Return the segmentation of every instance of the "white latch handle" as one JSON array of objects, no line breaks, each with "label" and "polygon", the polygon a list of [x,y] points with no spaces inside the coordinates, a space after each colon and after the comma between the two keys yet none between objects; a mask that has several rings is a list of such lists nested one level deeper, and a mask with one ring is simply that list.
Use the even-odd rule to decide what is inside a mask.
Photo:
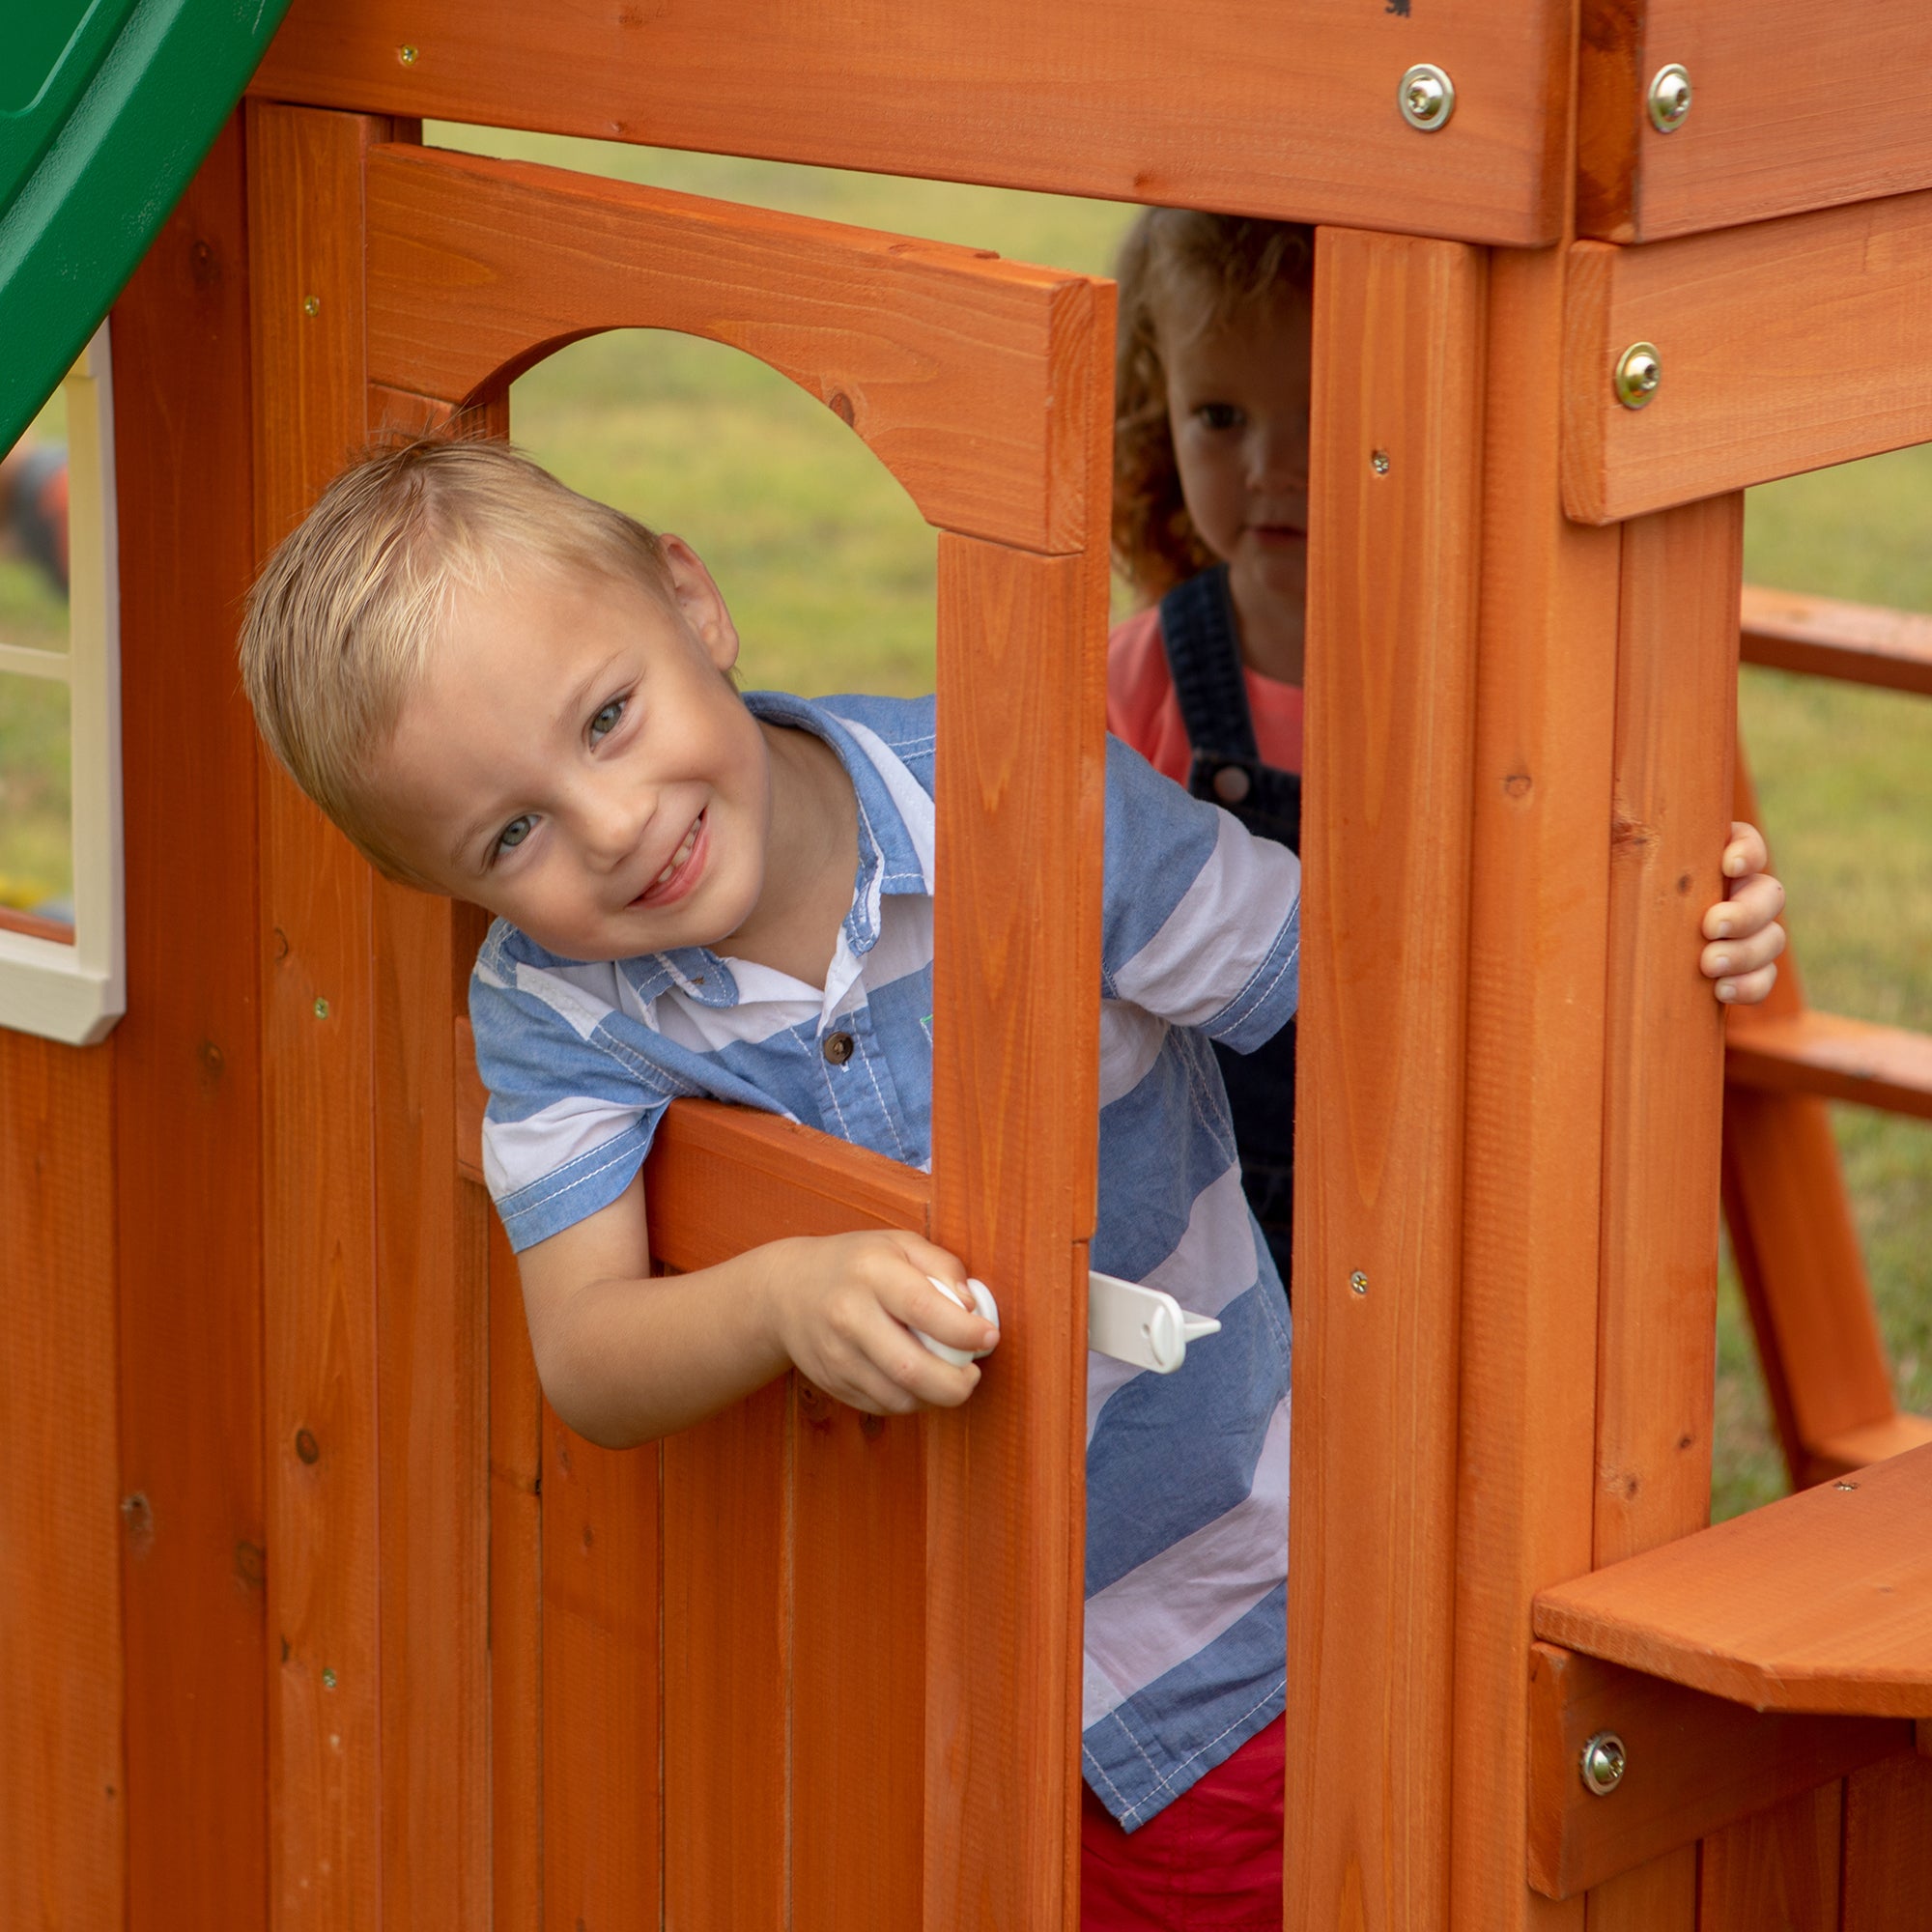
[{"label": "white latch handle", "polygon": [[1089,1348],[1124,1362],[1164,1375],[1182,1367],[1188,1343],[1220,1332],[1219,1321],[1184,1311],[1170,1293],[1095,1271],[1090,1273]]},{"label": "white latch handle", "polygon": [[[942,1343],[924,1331],[915,1328],[911,1331],[933,1354],[955,1366],[964,1366],[991,1350],[969,1351]],[[999,1324],[998,1309],[990,1291],[979,1279],[969,1279],[966,1285],[974,1311],[997,1328]],[[963,1307],[967,1304],[952,1287],[935,1277],[927,1277],[933,1287],[949,1299]]]}]

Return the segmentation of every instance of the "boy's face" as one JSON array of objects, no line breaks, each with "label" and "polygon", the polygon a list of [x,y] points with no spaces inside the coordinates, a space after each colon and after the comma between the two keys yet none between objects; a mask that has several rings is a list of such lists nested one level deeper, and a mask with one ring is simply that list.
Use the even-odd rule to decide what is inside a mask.
[{"label": "boy's face", "polygon": [[1306,577],[1312,334],[1312,314],[1305,295],[1287,289],[1244,307],[1229,322],[1187,340],[1163,345],[1171,428],[1184,499],[1197,531],[1212,554],[1229,564],[1239,588],[1296,603],[1305,596]]},{"label": "boy's face", "polygon": [[375,786],[391,849],[439,890],[486,906],[559,955],[596,961],[721,941],[746,922],[763,894],[770,815],[769,762],[761,730],[724,674],[737,658],[738,637],[710,576],[686,545],[666,538],[676,611],[633,583],[515,563],[497,589],[457,592],[444,633],[375,769]]}]

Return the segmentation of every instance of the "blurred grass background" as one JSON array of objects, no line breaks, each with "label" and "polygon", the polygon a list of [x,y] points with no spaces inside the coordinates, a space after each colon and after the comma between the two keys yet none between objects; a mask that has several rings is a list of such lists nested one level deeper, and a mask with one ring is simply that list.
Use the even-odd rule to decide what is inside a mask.
[{"label": "blurred grass background", "polygon": [[[746,682],[817,694],[851,689],[911,694],[931,688],[935,541],[901,490],[832,413],[761,364],[712,343],[631,332],[584,340],[527,373],[512,391],[513,434],[574,486],[686,537],[711,564],[740,623]],[[1745,735],[1777,867],[1789,885],[1806,990],[1813,1003],[1840,1012],[1932,1029],[1932,703],[1747,669],[1740,697]],[[1104,273],[1131,211],[1116,205],[431,124],[426,138],[831,219],[993,248],[1009,257]],[[1746,571],[1757,582],[1932,611],[1932,447],[1770,486],[1751,494]],[[1835,1122],[1904,1407],[1932,1410],[1932,1133],[1913,1123],[1839,1109]],[[65,890],[65,728],[28,680],[0,677],[0,890]],[[1782,1492],[1783,1477],[1741,1302],[1727,1264],[1720,1306],[1714,1515],[1728,1516]],[[64,611],[20,563],[0,560],[0,639],[43,644],[65,630]]]}]

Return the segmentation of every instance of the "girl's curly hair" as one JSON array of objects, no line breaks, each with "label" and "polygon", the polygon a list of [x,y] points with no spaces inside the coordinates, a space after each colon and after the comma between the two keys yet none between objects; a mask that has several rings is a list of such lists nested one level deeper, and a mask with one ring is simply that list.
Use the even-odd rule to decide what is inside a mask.
[{"label": "girl's curly hair", "polygon": [[1137,218],[1122,241],[1116,270],[1119,288],[1112,542],[1116,565],[1148,603],[1215,561],[1195,530],[1184,503],[1170,426],[1162,340],[1187,339],[1220,325],[1274,289],[1312,293],[1314,231],[1305,225],[1176,209],[1149,208]]}]

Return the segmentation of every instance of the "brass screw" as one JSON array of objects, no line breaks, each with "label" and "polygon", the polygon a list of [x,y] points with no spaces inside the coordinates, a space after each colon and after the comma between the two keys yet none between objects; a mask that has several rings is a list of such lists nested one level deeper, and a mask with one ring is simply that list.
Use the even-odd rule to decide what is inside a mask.
[{"label": "brass screw", "polygon": [[1673,132],[1683,125],[1690,109],[1692,98],[1691,84],[1688,71],[1682,65],[1673,63],[1661,68],[1650,81],[1647,93],[1647,108],[1649,119],[1658,132],[1667,134]]},{"label": "brass screw", "polygon": [[1619,1786],[1628,1766],[1624,1743],[1614,1732],[1605,1731],[1594,1735],[1586,1742],[1581,1754],[1579,1769],[1584,1786],[1593,1796],[1607,1797]]},{"label": "brass screw", "polygon": [[418,58],[418,49],[413,45],[406,44],[398,47],[398,57],[399,63],[407,67],[414,65]]},{"label": "brass screw", "polygon": [[319,297],[312,294],[303,298],[301,306],[305,316],[313,318],[319,315],[321,304]]},{"label": "brass screw", "polygon": [[329,1005],[326,998],[318,997],[314,1002],[313,1009],[315,1017],[319,1020],[327,1019],[329,1013]]},{"label": "brass screw", "polygon": [[1359,1296],[1366,1295],[1369,1287],[1368,1278],[1365,1272],[1358,1270],[1350,1273],[1349,1284],[1352,1292]]},{"label": "brass screw", "polygon": [[1450,76],[1440,67],[1423,62],[1411,67],[1403,74],[1398,91],[1399,109],[1405,121],[1419,131],[1437,131],[1448,124],[1456,105],[1456,91]]},{"label": "brass screw", "polygon": [[1656,345],[1647,341],[1639,341],[1629,346],[1619,357],[1614,369],[1613,385],[1617,399],[1624,408],[1634,411],[1646,408],[1654,398],[1661,384],[1661,357]]}]

